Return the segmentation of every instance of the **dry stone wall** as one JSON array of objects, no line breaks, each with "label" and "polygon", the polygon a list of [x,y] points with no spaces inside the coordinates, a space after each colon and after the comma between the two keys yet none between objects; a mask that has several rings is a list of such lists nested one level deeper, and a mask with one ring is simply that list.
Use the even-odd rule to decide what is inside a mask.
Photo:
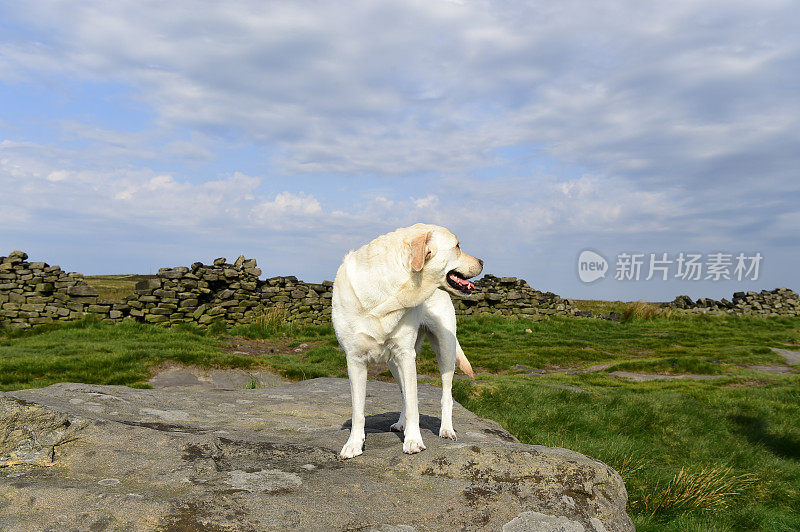
[{"label": "dry stone wall", "polygon": [[800,296],[792,290],[785,287],[781,287],[773,290],[738,292],[733,294],[732,300],[725,299],[715,300],[708,298],[700,298],[696,301],[685,295],[679,296],[667,306],[693,313],[775,316],[800,316]]},{"label": "dry stone wall", "polygon": [[[188,267],[161,268],[154,277],[137,283],[133,294],[120,300],[101,300],[96,290],[88,284],[80,273],[69,273],[43,262],[28,262],[26,252],[14,251],[6,257],[0,257],[0,324],[24,327],[91,316],[110,322],[130,320],[167,325],[190,323],[205,327],[216,322],[232,325],[252,322],[272,314],[300,324],[330,324],[332,282],[306,283],[291,275],[263,279],[255,259],[240,257],[231,264],[223,257],[208,265],[197,262]],[[552,293],[535,290],[522,279],[486,275],[475,282],[476,291],[469,296],[453,299],[457,315],[488,314],[528,317],[534,319],[553,315],[582,316],[573,302]],[[800,297],[790,289],[780,288],[772,291],[735,293],[732,301],[701,299],[695,302],[686,296],[681,296],[669,305],[692,312],[800,316]]]},{"label": "dry stone wall", "polygon": [[197,262],[188,267],[161,268],[155,278],[138,282],[134,295],[126,298],[125,303],[130,307],[129,316],[142,321],[154,323],[195,323],[202,326],[206,326],[216,321],[223,321],[229,325],[251,322],[272,309],[282,309],[280,314],[293,321],[311,324],[330,323],[332,282],[328,281],[318,284],[299,281],[293,276],[274,277],[266,280],[259,280],[261,272],[255,260],[240,256],[232,265],[223,258],[217,258],[211,266]]},{"label": "dry stone wall", "polygon": [[[188,267],[161,268],[154,277],[136,283],[134,294],[117,301],[100,299],[96,290],[85,282],[81,273],[65,273],[57,266],[50,266],[43,262],[27,262],[27,253],[17,251],[0,258],[0,322],[18,326],[27,326],[76,319],[89,315],[105,321],[133,320],[168,325],[191,323],[204,327],[218,321],[231,325],[251,322],[273,312],[296,323],[313,324],[330,324],[332,282],[310,283],[299,281],[295,276],[282,276],[261,280],[256,260],[240,256],[233,264],[220,257],[208,265],[197,262]],[[458,314],[477,314],[520,315],[534,318],[557,314],[570,315],[578,313],[571,301],[550,293],[545,293],[532,289],[523,279],[487,275],[475,282],[476,292],[468,297],[453,299]]]},{"label": "dry stone wall", "polygon": [[538,317],[552,315],[576,315],[578,310],[571,300],[562,298],[552,292],[541,292],[530,287],[526,281],[515,277],[498,277],[488,274],[475,282],[476,291],[471,295],[453,299],[454,306],[457,314],[479,314],[484,313],[514,316]]},{"label": "dry stone wall", "polygon": [[70,320],[77,319],[89,314],[108,319],[120,319],[125,315],[123,311],[125,305],[121,302],[99,300],[97,292],[83,280],[83,275],[79,273],[66,273],[58,266],[51,266],[43,262],[26,262],[27,254],[20,251],[14,251],[6,257],[0,257],[0,322],[18,326],[26,326],[50,323],[56,320]]}]

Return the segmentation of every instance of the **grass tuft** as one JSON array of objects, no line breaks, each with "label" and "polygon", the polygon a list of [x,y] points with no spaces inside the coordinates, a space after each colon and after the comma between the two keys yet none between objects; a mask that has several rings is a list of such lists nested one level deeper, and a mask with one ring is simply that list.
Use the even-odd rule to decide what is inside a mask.
[{"label": "grass tuft", "polygon": [[285,309],[277,307],[274,307],[263,311],[254,321],[254,325],[266,333],[284,331],[292,327],[292,322],[291,317]]},{"label": "grass tuft", "polygon": [[757,476],[748,473],[735,475],[730,467],[718,466],[706,466],[699,470],[692,472],[682,467],[663,489],[658,485],[643,498],[631,503],[632,507],[641,509],[653,516],[660,514],[684,514],[697,511],[708,512],[728,508],[732,500],[757,483]]},{"label": "grass tuft", "polygon": [[615,458],[615,459],[609,461],[614,468],[620,475],[626,483],[645,467],[646,463],[645,457],[633,453],[629,453]]},{"label": "grass tuft", "polygon": [[594,314],[604,314],[617,313],[621,314],[629,303],[621,301],[580,300],[572,299],[573,303],[580,311],[588,311]]},{"label": "grass tuft", "polygon": [[316,338],[332,338],[334,333],[332,325],[308,325],[293,321],[287,310],[281,307],[274,307],[265,310],[250,323],[233,327],[224,331],[215,332],[215,334],[226,334],[254,339],[263,339],[279,337],[291,337],[307,339]]},{"label": "grass tuft", "polygon": [[233,327],[227,332],[235,336],[241,336],[254,339],[262,339],[289,335],[295,328],[288,313],[285,309],[278,307],[274,307],[265,310],[255,317],[250,323]]},{"label": "grass tuft", "polygon": [[633,320],[648,320],[656,318],[664,318],[669,319],[673,317],[675,313],[673,309],[668,307],[662,307],[656,304],[643,301],[637,301],[626,305],[622,313],[622,321],[626,322]]},{"label": "grass tuft", "polygon": [[250,374],[250,379],[249,383],[245,386],[245,389],[257,389],[261,387],[260,381],[254,376],[255,375]]}]

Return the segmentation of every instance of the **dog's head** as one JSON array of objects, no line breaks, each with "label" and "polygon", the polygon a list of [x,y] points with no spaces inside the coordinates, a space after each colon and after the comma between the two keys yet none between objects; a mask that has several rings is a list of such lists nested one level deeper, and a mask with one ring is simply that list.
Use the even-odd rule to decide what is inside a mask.
[{"label": "dog's head", "polygon": [[423,224],[417,224],[409,229],[410,237],[406,242],[408,246],[409,267],[413,273],[421,274],[424,278],[437,283],[438,287],[456,295],[467,295],[474,291],[476,287],[468,280],[482,273],[483,261],[462,251],[458,238],[445,228],[439,226]]}]

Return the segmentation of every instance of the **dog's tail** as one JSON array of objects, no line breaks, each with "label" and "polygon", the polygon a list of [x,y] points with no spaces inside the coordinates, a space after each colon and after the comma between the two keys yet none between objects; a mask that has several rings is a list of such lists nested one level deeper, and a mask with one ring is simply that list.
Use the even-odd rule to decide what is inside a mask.
[{"label": "dog's tail", "polygon": [[466,374],[471,377],[474,377],[474,372],[470,363],[466,357],[461,347],[459,342],[457,341],[456,351],[457,361],[459,368]]}]

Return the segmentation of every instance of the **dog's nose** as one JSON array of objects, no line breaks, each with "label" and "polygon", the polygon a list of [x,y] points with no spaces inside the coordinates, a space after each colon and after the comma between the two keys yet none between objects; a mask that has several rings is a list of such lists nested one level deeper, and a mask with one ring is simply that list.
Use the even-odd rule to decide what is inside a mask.
[{"label": "dog's nose", "polygon": [[481,267],[483,267],[484,263],[485,262],[481,259],[477,259]]}]

